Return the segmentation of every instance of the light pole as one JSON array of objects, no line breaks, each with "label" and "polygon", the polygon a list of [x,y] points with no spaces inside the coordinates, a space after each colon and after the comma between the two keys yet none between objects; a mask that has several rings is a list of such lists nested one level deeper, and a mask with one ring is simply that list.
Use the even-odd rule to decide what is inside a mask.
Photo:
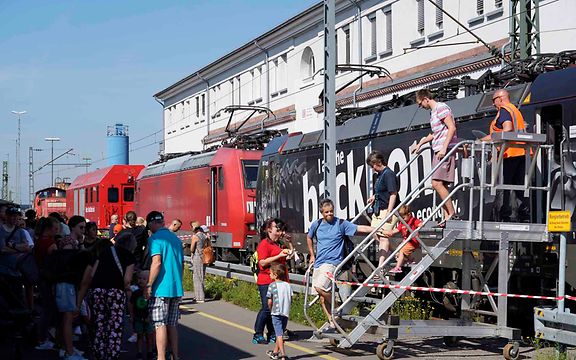
[{"label": "light pole", "polygon": [[21,138],[21,116],[27,113],[26,111],[10,111],[18,117],[18,133],[16,151],[16,180],[15,178],[16,186],[16,198],[15,200],[18,205],[21,201],[21,186],[20,182],[21,162],[20,152]]},{"label": "light pole", "polygon": [[51,143],[51,163],[50,161],[51,167],[51,186],[54,186],[54,142],[59,141],[60,141],[60,138],[56,137],[49,137],[44,139],[46,140],[44,141],[50,141]]}]

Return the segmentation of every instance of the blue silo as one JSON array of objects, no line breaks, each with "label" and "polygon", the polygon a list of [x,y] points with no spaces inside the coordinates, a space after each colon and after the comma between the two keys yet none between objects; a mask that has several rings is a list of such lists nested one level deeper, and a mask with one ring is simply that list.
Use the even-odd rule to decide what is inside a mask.
[{"label": "blue silo", "polygon": [[118,123],[107,127],[107,149],[108,165],[129,165],[129,147],[128,126]]}]

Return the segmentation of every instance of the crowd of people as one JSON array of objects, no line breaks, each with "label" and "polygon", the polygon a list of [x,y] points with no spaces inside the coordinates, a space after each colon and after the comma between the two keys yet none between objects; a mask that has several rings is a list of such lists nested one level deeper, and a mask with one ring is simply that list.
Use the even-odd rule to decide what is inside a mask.
[{"label": "crowd of people", "polygon": [[[174,359],[178,359],[178,347],[176,326],[179,316],[178,306],[182,295],[183,247],[179,238],[164,226],[163,214],[156,211],[149,213],[145,219],[139,218],[133,210],[126,213],[121,223],[112,224],[110,236],[101,236],[96,223],[76,215],[66,221],[61,214],[55,213],[37,219],[34,210],[28,210],[24,216],[19,208],[11,205],[0,204],[0,277],[11,285],[16,298],[21,294],[22,304],[34,317],[38,350],[58,350],[61,358],[75,360],[90,358],[103,360],[118,359],[124,341],[131,330],[136,341],[139,359],[165,359],[167,353]],[[74,337],[88,339],[90,352],[86,353],[75,347]]]}]

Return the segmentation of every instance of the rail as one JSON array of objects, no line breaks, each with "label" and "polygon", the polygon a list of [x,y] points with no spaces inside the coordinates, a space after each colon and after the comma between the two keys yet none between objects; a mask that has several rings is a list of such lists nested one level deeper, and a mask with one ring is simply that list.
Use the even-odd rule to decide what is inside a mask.
[{"label": "rail", "polygon": [[[257,283],[249,266],[219,261],[215,261],[214,265],[206,267],[206,273],[216,276],[232,279],[236,279],[252,283]],[[292,290],[297,293],[304,293],[305,289],[304,282],[305,276],[298,274],[290,273],[289,275],[290,283]],[[191,256],[184,256],[184,262],[191,266]]]}]

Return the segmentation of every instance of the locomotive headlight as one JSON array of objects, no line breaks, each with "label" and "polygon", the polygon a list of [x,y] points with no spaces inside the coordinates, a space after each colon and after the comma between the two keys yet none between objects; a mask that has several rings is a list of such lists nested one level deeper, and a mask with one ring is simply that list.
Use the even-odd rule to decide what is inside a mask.
[{"label": "locomotive headlight", "polygon": [[256,227],[254,223],[250,223],[249,222],[248,227],[250,231],[255,231],[256,229]]}]

